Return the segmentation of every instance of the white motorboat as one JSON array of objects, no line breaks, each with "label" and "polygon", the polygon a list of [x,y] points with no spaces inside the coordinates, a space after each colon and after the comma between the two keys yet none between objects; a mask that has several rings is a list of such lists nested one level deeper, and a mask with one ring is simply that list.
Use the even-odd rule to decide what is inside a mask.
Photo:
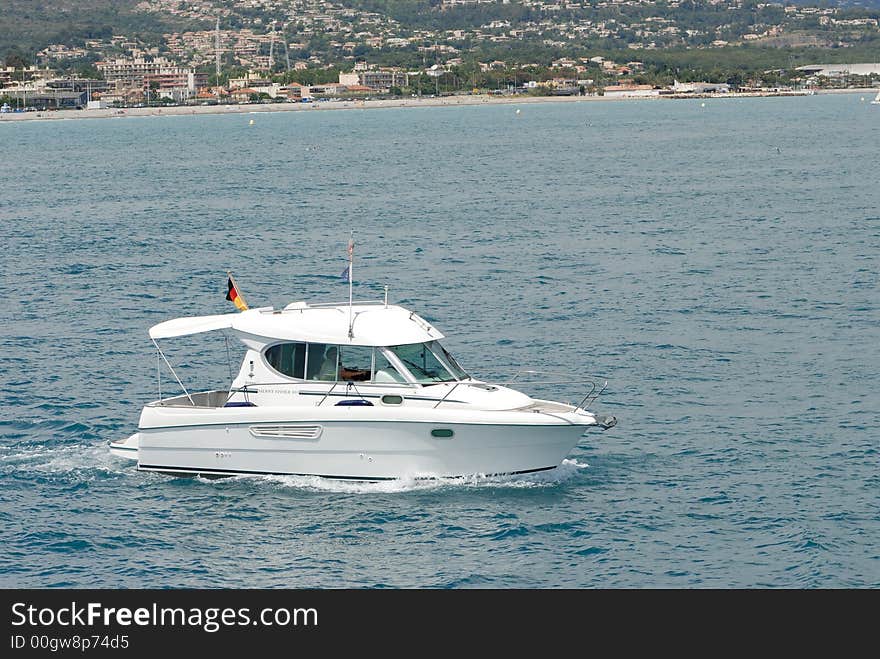
[{"label": "white motorboat", "polygon": [[588,394],[576,405],[537,399],[504,385],[480,381],[467,374],[440,342],[444,335],[415,312],[385,302],[310,305],[299,301],[281,309],[261,308],[228,314],[179,318],[155,325],[148,331],[162,360],[172,368],[157,341],[223,329],[243,341],[246,351],[240,371],[227,389],[189,393],[175,373],[183,394],[165,398],[160,397],[143,408],[136,434],[110,445],[111,453],[137,461],[138,470],[203,476],[258,475],[305,475],[351,480],[459,477],[469,475],[521,474],[556,469],[588,430],[609,428],[617,423],[615,417],[598,415],[586,409],[605,387],[591,382]]}]

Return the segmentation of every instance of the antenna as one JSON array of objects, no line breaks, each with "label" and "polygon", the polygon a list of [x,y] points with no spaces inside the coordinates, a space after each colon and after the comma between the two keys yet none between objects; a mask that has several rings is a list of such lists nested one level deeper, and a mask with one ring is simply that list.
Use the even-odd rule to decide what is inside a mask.
[{"label": "antenna", "polygon": [[220,73],[221,69],[220,58],[220,33],[219,29],[220,21],[219,15],[216,20],[215,33],[215,62],[216,84],[219,88],[220,84]]},{"label": "antenna", "polygon": [[283,25],[282,35],[284,38],[285,58],[286,62],[286,69],[288,73],[291,67],[290,66],[289,52],[288,41],[289,39],[286,32],[287,25]]},{"label": "antenna", "polygon": [[275,35],[275,26],[276,22],[274,19],[271,24],[270,50],[269,53],[269,73],[271,74],[274,62],[273,56]]},{"label": "antenna", "polygon": [[349,293],[349,326],[348,335],[350,339],[353,338],[353,313],[352,309],[353,301],[353,250],[354,246],[353,239],[353,229],[350,232],[350,239],[348,245],[348,256],[349,262],[348,271]]}]

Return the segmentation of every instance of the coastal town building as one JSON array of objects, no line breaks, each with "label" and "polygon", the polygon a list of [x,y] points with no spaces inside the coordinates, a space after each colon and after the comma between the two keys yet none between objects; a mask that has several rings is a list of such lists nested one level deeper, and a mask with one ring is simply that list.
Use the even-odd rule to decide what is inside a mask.
[{"label": "coastal town building", "polygon": [[207,73],[197,73],[190,69],[177,69],[153,74],[145,74],[144,79],[144,89],[156,92],[160,98],[167,98],[178,102],[182,102],[197,95],[199,90],[207,86],[208,78]]},{"label": "coastal town building", "polygon": [[184,101],[197,95],[199,90],[207,86],[209,74],[199,72],[187,67],[181,67],[164,58],[159,57],[151,59],[137,58],[118,58],[113,60],[98,62],[95,67],[101,72],[113,91],[119,92],[142,89],[146,93],[154,93],[160,98],[167,98],[177,102]]},{"label": "coastal town building", "polygon": [[339,73],[338,80],[340,85],[365,87],[371,90],[387,90],[393,87],[403,88],[409,86],[409,74],[401,69],[392,67],[375,68],[369,66],[364,62],[358,62],[351,73]]},{"label": "coastal town building", "polygon": [[300,93],[301,97],[328,96],[336,96],[347,93],[349,86],[337,83],[327,83],[325,84],[316,84],[308,86],[300,86]]},{"label": "coastal town building", "polygon": [[56,71],[47,67],[41,68],[34,65],[18,68],[12,66],[0,67],[0,87],[4,87],[16,83],[24,84],[26,82],[51,79],[56,76]]},{"label": "coastal town building", "polygon": [[728,93],[730,90],[730,85],[725,83],[692,82],[684,83],[675,80],[670,90],[676,94],[694,94],[717,93]]},{"label": "coastal town building", "polygon": [[52,88],[44,84],[27,83],[23,85],[15,84],[0,88],[0,97],[12,99],[12,107],[24,109],[43,109],[80,108],[85,107],[89,95],[85,90],[77,91]]},{"label": "coastal town building", "polygon": [[80,92],[85,91],[90,95],[94,93],[101,93],[109,89],[109,84],[106,80],[91,78],[82,78],[75,76],[70,76],[66,77],[56,77],[45,81],[45,86],[54,89]]},{"label": "coastal town building", "polygon": [[880,63],[840,63],[838,64],[816,64],[797,67],[796,70],[810,76],[822,76],[830,78],[838,78],[852,76],[867,76],[876,75],[880,76]]},{"label": "coastal town building", "polygon": [[603,87],[603,93],[605,97],[613,98],[614,97],[646,97],[659,96],[660,92],[660,88],[655,88],[651,85],[624,84],[622,85],[611,85]]},{"label": "coastal town building", "polygon": [[117,88],[126,88],[130,89],[143,88],[145,75],[157,74],[177,67],[176,64],[164,58],[157,58],[148,60],[141,58],[118,58],[113,60],[103,61],[96,63],[96,67],[103,75],[105,79]]},{"label": "coastal town building", "polygon": [[[252,93],[268,95],[271,98],[287,97],[292,95],[290,87],[265,77],[260,72],[248,72],[244,77],[232,78],[228,81],[228,87],[230,91],[234,91],[244,88],[252,89]],[[293,83],[298,88],[300,85]]]},{"label": "coastal town building", "polygon": [[258,72],[248,72],[243,77],[231,78],[228,81],[227,85],[230,90],[234,89],[238,89],[246,87],[254,87],[252,88],[266,87],[272,84],[271,80],[264,77],[262,73]]},{"label": "coastal town building", "polygon": [[259,93],[256,89],[245,87],[243,88],[236,88],[230,92],[230,98],[235,101],[240,102],[246,102],[250,100],[253,95],[258,95]]},{"label": "coastal town building", "polygon": [[98,94],[107,89],[107,82],[103,80],[74,77],[75,76],[59,77],[53,69],[32,67],[16,70],[10,67],[0,70],[0,96],[13,99],[19,108],[54,109],[84,107],[94,94]]}]

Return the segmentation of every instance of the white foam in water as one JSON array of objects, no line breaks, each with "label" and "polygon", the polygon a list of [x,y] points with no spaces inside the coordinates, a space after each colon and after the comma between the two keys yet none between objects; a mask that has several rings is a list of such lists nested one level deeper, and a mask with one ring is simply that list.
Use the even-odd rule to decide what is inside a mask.
[{"label": "white foam in water", "polygon": [[[355,493],[397,493],[439,490],[446,488],[528,488],[556,486],[569,480],[590,465],[566,458],[555,470],[529,474],[505,476],[489,476],[478,474],[457,478],[435,478],[430,475],[420,478],[414,477],[375,482],[329,479],[316,476],[238,476],[218,479],[197,477],[198,482],[214,486],[242,482],[261,482],[287,488],[326,492]],[[111,455],[105,442],[93,445],[65,445],[53,447],[41,443],[26,450],[0,456],[0,464],[13,465],[20,471],[30,470],[43,474],[75,474],[79,480],[89,480],[98,474],[115,476],[136,474],[134,462]],[[175,478],[157,473],[156,478]]]},{"label": "white foam in water", "polygon": [[14,465],[17,471],[32,471],[44,474],[63,474],[76,473],[81,479],[84,472],[90,471],[116,475],[132,472],[133,463],[118,458],[109,453],[106,442],[94,445],[69,444],[53,447],[42,444],[29,447],[28,450],[0,456],[0,464]]},{"label": "white foam in water", "polygon": [[350,481],[323,478],[315,476],[238,476],[225,479],[210,479],[198,477],[198,480],[206,484],[221,485],[236,482],[261,482],[287,488],[326,492],[353,493],[398,493],[439,490],[447,488],[521,488],[552,487],[567,481],[590,465],[566,458],[555,470],[522,475],[504,476],[487,476],[477,474],[459,478],[406,478],[374,482]]}]

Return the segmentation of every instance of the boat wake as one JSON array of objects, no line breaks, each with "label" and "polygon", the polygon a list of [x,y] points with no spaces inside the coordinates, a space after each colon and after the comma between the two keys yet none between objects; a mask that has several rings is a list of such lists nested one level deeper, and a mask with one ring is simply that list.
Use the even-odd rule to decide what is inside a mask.
[{"label": "boat wake", "polygon": [[73,484],[90,482],[103,479],[129,476],[134,470],[134,464],[117,458],[108,453],[105,443],[95,444],[47,443],[21,445],[5,445],[0,448],[0,474],[22,479],[66,480]]},{"label": "boat wake", "polygon": [[521,475],[501,476],[474,475],[456,478],[405,478],[374,482],[348,481],[311,476],[239,476],[221,479],[197,478],[207,484],[220,485],[236,482],[262,482],[272,486],[310,491],[367,494],[375,493],[379,494],[434,491],[449,489],[470,489],[493,488],[520,489],[555,487],[572,479],[589,466],[586,462],[579,462],[575,459],[566,459],[554,470]]},{"label": "boat wake", "polygon": [[[195,481],[205,485],[223,488],[245,485],[319,492],[378,494],[435,491],[450,489],[520,489],[556,487],[569,481],[589,467],[588,463],[566,458],[556,469],[528,474],[503,476],[478,474],[456,478],[406,478],[374,482],[348,481],[311,476],[278,476],[246,475],[218,478],[195,477]],[[175,476],[137,471],[134,462],[114,456],[108,452],[105,443],[56,442],[51,440],[4,443],[0,447],[0,474],[16,478],[63,482],[73,486],[103,480],[138,476],[152,481],[175,480]]]}]

